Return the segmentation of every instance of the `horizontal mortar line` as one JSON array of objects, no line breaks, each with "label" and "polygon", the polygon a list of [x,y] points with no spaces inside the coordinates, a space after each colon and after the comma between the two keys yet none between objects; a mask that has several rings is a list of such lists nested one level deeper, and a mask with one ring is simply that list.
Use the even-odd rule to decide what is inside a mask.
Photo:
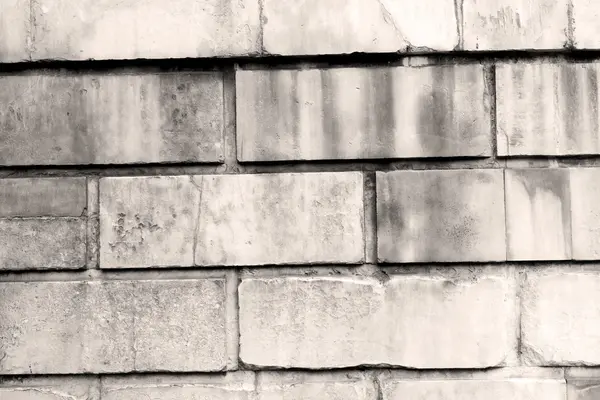
[{"label": "horizontal mortar line", "polygon": [[[381,374],[387,372],[408,374],[405,379],[417,379],[431,375],[437,375],[448,374],[443,378],[448,380],[466,378],[470,374],[483,375],[489,373],[491,378],[502,379],[502,372],[509,373],[506,378],[519,378],[519,376],[510,376],[511,372],[523,372],[524,377],[537,376],[542,379],[546,376],[550,376],[554,373],[560,373],[571,367],[545,367],[533,366],[529,367],[517,366],[453,369],[446,368],[440,369],[417,369],[402,367],[372,367],[364,368],[356,366],[352,367],[313,369],[302,368],[276,369],[245,369],[241,368],[236,370],[219,372],[187,372],[175,371],[145,372],[136,371],[123,373],[86,373],[52,374],[0,375],[0,387],[18,387],[18,384],[7,385],[2,381],[11,380],[45,379],[68,380],[74,378],[82,379],[113,378],[131,378],[142,377],[149,378],[156,377],[167,378],[171,376],[177,378],[222,378],[233,375],[247,373],[293,375],[300,373],[317,376],[322,375],[349,374],[354,373],[359,374],[373,372]],[[480,380],[485,378],[472,378],[472,380]],[[366,374],[364,378],[370,378]],[[585,369],[596,369],[592,367]]]},{"label": "horizontal mortar line", "polygon": [[186,175],[218,175],[276,173],[329,172],[345,172],[350,171],[369,172],[403,170],[489,169],[526,168],[543,168],[600,167],[600,154],[596,155],[546,156],[494,157],[481,158],[459,157],[442,157],[399,159],[365,159],[298,161],[248,162],[237,163],[240,171],[233,170],[226,164],[135,164],[109,165],[27,166],[0,166],[0,178],[51,177],[93,177],[144,176],[159,175],[163,176]]},{"label": "horizontal mortar line", "polygon": [[301,55],[276,55],[270,54],[227,57],[173,58],[147,59],[143,58],[131,59],[96,60],[91,59],[83,60],[52,59],[11,63],[0,63],[0,73],[20,72],[29,70],[42,69],[81,71],[108,71],[126,68],[134,68],[147,69],[153,72],[159,71],[184,70],[204,70],[208,71],[234,67],[264,66],[269,67],[286,67],[297,64],[315,64],[311,67],[362,66],[369,66],[399,62],[416,57],[429,57],[434,64],[480,62],[493,62],[512,61],[517,59],[532,60],[547,58],[553,58],[566,61],[586,61],[600,58],[600,50],[586,49],[573,49],[561,48],[548,50],[514,49],[507,50],[477,51],[403,52],[369,53],[357,52],[345,54]]},{"label": "horizontal mortar line", "polygon": [[[132,280],[178,280],[224,278],[229,271],[237,270],[240,274],[241,279],[296,278],[377,278],[374,271],[365,270],[364,266],[373,266],[373,264],[347,265],[303,265],[261,266],[203,267],[184,267],[109,269],[92,269],[70,270],[66,269],[26,270],[0,270],[0,282],[91,281]],[[437,276],[441,273],[445,273],[444,268],[448,269],[447,274],[452,273],[451,269],[460,270],[468,270],[474,267],[481,268],[481,273],[486,274],[503,271],[511,267],[524,268],[530,267],[543,268],[563,268],[567,267],[577,271],[577,267],[584,268],[600,264],[600,260],[588,261],[565,260],[559,261],[547,261],[502,262],[488,262],[474,263],[470,262],[454,263],[434,263],[380,264],[376,267],[391,276],[413,276],[426,275]]]}]

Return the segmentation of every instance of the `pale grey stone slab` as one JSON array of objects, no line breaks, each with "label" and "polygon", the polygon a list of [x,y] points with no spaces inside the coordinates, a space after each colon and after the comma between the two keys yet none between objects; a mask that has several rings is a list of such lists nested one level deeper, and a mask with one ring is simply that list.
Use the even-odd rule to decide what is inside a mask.
[{"label": "pale grey stone slab", "polygon": [[485,85],[482,65],[461,65],[455,66],[312,69],[304,70],[241,70],[236,73],[237,142],[239,161],[247,161],[443,157],[478,157],[491,155],[491,121],[488,94]]},{"label": "pale grey stone slab", "polygon": [[222,160],[223,101],[223,88],[222,75],[218,73],[193,73],[101,74],[83,74],[56,72],[41,72],[0,76],[0,103],[7,105],[0,112],[0,165],[48,165],[204,162],[217,162]]}]

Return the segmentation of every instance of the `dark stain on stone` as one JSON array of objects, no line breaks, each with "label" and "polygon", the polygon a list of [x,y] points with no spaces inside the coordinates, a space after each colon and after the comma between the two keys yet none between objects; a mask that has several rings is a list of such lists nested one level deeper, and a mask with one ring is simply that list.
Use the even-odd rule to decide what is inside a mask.
[{"label": "dark stain on stone", "polygon": [[589,113],[591,136],[593,143],[593,145],[590,150],[594,152],[598,151],[598,135],[600,135],[599,117],[598,108],[598,77],[596,67],[586,66],[585,68],[586,76],[588,84],[587,91],[589,98]]},{"label": "dark stain on stone", "polygon": [[403,211],[403,203],[399,201],[402,189],[402,185],[397,182],[398,180],[393,174],[385,173],[377,174],[377,221],[379,242],[378,247],[378,258],[383,261],[390,261],[396,259],[398,254],[398,245],[394,237],[400,237],[406,226],[406,222]]},{"label": "dark stain on stone", "polygon": [[455,72],[453,67],[436,67],[432,69],[432,84],[430,90],[424,89],[419,102],[419,126],[418,136],[421,142],[421,146],[427,153],[438,155],[453,154],[456,146],[460,145],[460,137],[463,133],[454,126],[455,111],[454,100],[455,76]]},{"label": "dark stain on stone", "polygon": [[395,147],[396,121],[395,114],[394,77],[393,68],[373,68],[365,71],[366,82],[363,86],[365,91],[365,111],[363,115],[363,130],[365,133],[364,139],[368,141],[365,148],[372,154],[376,154],[379,156],[386,156],[392,154]]},{"label": "dark stain on stone", "polygon": [[[82,77],[74,77],[72,86],[67,94],[68,99],[66,103],[66,130],[69,132],[71,140],[71,146],[68,150],[73,157],[73,161],[80,163],[93,163],[95,160],[95,152],[93,146],[93,142],[90,142],[90,137],[93,137],[95,133],[92,127],[90,132],[90,124],[93,124],[93,115],[89,115],[87,111],[87,89],[84,88]],[[119,110],[123,109],[121,104],[119,104]]]},{"label": "dark stain on stone", "polygon": [[562,83],[561,87],[564,92],[561,96],[566,109],[565,115],[563,116],[564,130],[569,142],[568,147],[572,148],[574,145],[577,149],[578,134],[581,133],[581,128],[579,115],[581,107],[581,99],[579,95],[580,83],[578,79],[577,72],[579,68],[575,65],[560,65],[560,75]]},{"label": "dark stain on stone", "polygon": [[[254,139],[259,147],[260,158],[266,160],[277,159],[279,155],[278,152],[280,137],[280,126],[285,124],[285,120],[288,110],[283,110],[283,103],[280,102],[280,96],[278,88],[278,80],[279,74],[284,74],[288,71],[267,70],[257,74],[258,82],[252,85],[256,90],[254,97],[257,103],[255,106],[256,130]],[[283,119],[284,124],[279,123]],[[243,128],[238,125],[238,129]]]},{"label": "dark stain on stone", "polygon": [[570,250],[571,215],[570,186],[569,169],[516,169],[510,171],[523,186],[526,191],[532,205],[538,195],[543,192],[549,193],[560,201],[561,205],[562,226],[561,228],[565,233],[565,248]]},{"label": "dark stain on stone", "polygon": [[291,107],[292,107],[291,111],[292,119],[287,121],[290,123],[289,130],[283,134],[290,134],[292,139],[293,152],[296,156],[299,155],[299,136],[298,125],[300,122],[300,100],[298,94],[298,75],[299,71],[294,70],[291,74]]},{"label": "dark stain on stone", "polygon": [[338,158],[339,155],[341,136],[335,97],[336,93],[334,80],[330,70],[320,70],[322,111],[321,121],[325,144],[327,148],[326,154],[332,158]]}]

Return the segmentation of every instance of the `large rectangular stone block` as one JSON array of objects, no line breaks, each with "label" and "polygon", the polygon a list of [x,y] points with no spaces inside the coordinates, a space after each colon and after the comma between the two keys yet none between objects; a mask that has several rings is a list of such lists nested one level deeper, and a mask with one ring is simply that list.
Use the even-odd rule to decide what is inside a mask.
[{"label": "large rectangular stone block", "polygon": [[0,63],[25,61],[29,60],[29,47],[30,17],[30,2],[27,0],[1,0],[0,5]]},{"label": "large rectangular stone block", "polygon": [[517,64],[504,64],[496,66],[497,120],[498,155],[503,156],[544,155],[556,156],[600,153],[600,126],[598,92],[598,67],[596,63],[571,64],[531,63],[519,63]]},{"label": "large rectangular stone block", "polygon": [[394,276],[384,284],[371,279],[356,278],[307,278],[301,277],[244,279],[239,287],[240,327],[240,358],[245,363],[261,367],[301,368],[320,369],[382,364],[415,368],[479,368],[504,365],[516,346],[516,330],[514,297],[514,287],[505,276],[480,276],[475,279],[451,281],[440,277]]},{"label": "large rectangular stone block", "polygon": [[222,75],[217,73],[191,73],[187,72],[135,74],[83,74],[56,72],[0,76],[0,103],[6,105],[0,111],[0,165],[42,165],[186,162],[216,162],[222,160],[223,101],[223,88]]},{"label": "large rectangular stone block", "polygon": [[[459,43],[455,4],[452,0],[433,0],[426,2],[378,0],[312,0],[299,2],[294,0],[265,0],[263,5],[264,25],[264,49],[269,53],[288,55],[319,54],[333,54],[363,52],[430,51],[449,51],[454,49]],[[332,11],[336,17],[332,19]]]},{"label": "large rectangular stone block", "polygon": [[360,263],[364,258],[363,229],[363,175],[356,172],[342,173],[311,173],[240,175],[218,175],[163,177],[107,178],[100,180],[100,218],[101,268],[135,268],[157,266],[188,266],[294,264],[313,263]]},{"label": "large rectangular stone block", "polygon": [[236,73],[238,156],[240,161],[311,160],[326,159],[397,158],[468,156],[485,156],[491,154],[490,141],[491,130],[489,101],[481,64],[456,66],[361,68],[343,68],[298,70],[241,70]]},{"label": "large rectangular stone block", "polygon": [[567,368],[565,372],[567,383],[567,399],[572,400],[595,400],[600,398],[600,374],[596,368]]},{"label": "large rectangular stone block", "polygon": [[0,331],[3,355],[0,370],[1,374],[58,374],[109,373],[139,371],[212,371],[224,369],[226,363],[225,308],[224,279],[206,279],[205,280],[151,281],[11,282],[0,283]]},{"label": "large rectangular stone block", "polygon": [[411,171],[377,172],[377,214],[378,258],[381,262],[451,262],[474,261],[506,261],[504,193],[502,170],[430,170],[428,171]]},{"label": "large rectangular stone block", "polygon": [[87,206],[86,187],[86,178],[62,178],[34,178],[0,179],[0,217],[32,217],[43,216],[66,217],[77,217],[83,215]]},{"label": "large rectangular stone block", "polygon": [[600,194],[600,168],[574,168],[570,169],[572,236],[573,258],[579,260],[596,260],[600,259],[600,204],[597,199]]},{"label": "large rectangular stone block", "polygon": [[488,0],[484,1],[472,0],[467,0],[462,3],[464,49],[469,51],[478,50],[490,50],[561,49],[568,43],[568,8],[569,2],[565,0]]},{"label": "large rectangular stone block", "polygon": [[35,21],[33,59],[70,59],[75,60],[94,59],[185,58],[244,55],[260,51],[259,1],[254,0],[228,0],[193,2],[182,0],[173,0],[166,2],[160,0],[134,1],[106,0],[38,0],[33,3],[32,8]]},{"label": "large rectangular stone block", "polygon": [[99,379],[94,377],[66,376],[64,377],[21,377],[15,378],[3,377],[0,383],[0,400],[99,400]]},{"label": "large rectangular stone block", "polygon": [[61,269],[80,269],[85,267],[86,261],[86,221],[82,218],[28,218],[26,219],[0,219],[0,270]]},{"label": "large rectangular stone block", "polygon": [[102,400],[127,400],[150,399],[173,400],[189,399],[194,400],[208,399],[215,400],[255,400],[255,394],[254,373],[241,371],[219,375],[192,375],[188,374],[182,375],[146,375],[114,377],[110,376],[102,377]]},{"label": "large rectangular stone block", "polygon": [[507,248],[507,259],[512,260],[563,260],[571,258],[571,208],[570,175],[569,169],[531,168],[529,169],[509,169],[505,170]]},{"label": "large rectangular stone block", "polygon": [[561,366],[570,365],[600,365],[600,359],[600,304],[599,300],[600,294],[600,275],[595,272],[582,272],[565,270],[559,270],[531,272],[527,273],[521,296],[522,306],[521,338],[523,357],[528,364]]},{"label": "large rectangular stone block", "polygon": [[540,399],[549,400],[565,400],[566,390],[564,380],[558,379],[505,379],[491,380],[479,379],[467,380],[460,379],[456,380],[426,380],[384,381],[382,386],[383,400],[399,400],[403,399],[420,400],[448,400],[452,399],[471,400],[536,400]]}]

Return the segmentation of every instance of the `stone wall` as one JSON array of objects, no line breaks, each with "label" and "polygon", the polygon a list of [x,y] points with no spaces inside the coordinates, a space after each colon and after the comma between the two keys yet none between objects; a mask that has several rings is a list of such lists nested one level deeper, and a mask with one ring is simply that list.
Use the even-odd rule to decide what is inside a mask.
[{"label": "stone wall", "polygon": [[583,0],[0,0],[0,400],[135,400],[139,399],[356,400],[596,400],[600,394],[600,235],[599,1]]}]

